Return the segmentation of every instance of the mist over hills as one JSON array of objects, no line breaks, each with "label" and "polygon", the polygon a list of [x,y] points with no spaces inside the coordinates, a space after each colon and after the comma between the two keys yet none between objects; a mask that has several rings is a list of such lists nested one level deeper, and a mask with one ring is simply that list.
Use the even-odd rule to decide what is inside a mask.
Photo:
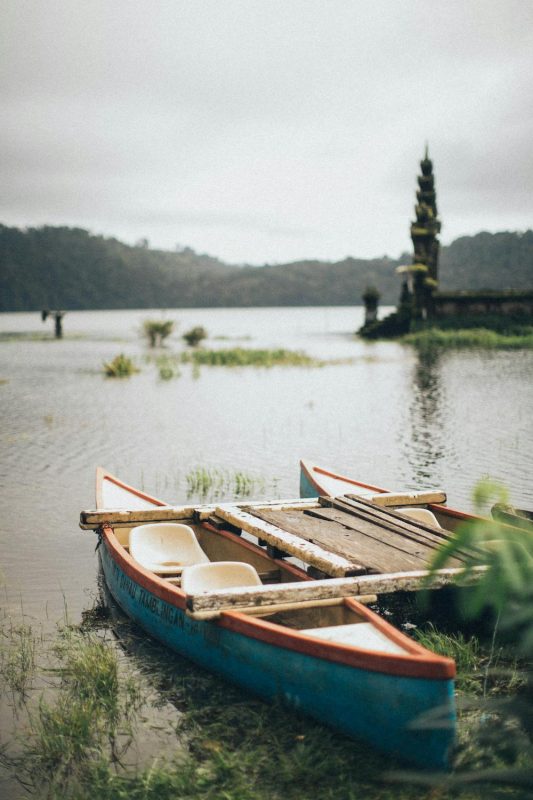
[{"label": "mist over hills", "polygon": [[[380,290],[382,304],[396,304],[400,289],[400,279],[395,273],[396,266],[412,261],[407,252],[398,259],[360,259],[349,257],[338,262],[305,261],[256,267],[231,265],[188,248],[174,252],[127,245],[115,239],[94,235],[84,229],[52,226],[22,229],[0,225],[0,311],[35,311],[45,308],[69,310],[90,309],[329,305],[358,305],[365,287],[373,284]],[[483,233],[462,237],[440,250],[440,286],[441,290],[533,289],[533,230],[522,232]]]}]

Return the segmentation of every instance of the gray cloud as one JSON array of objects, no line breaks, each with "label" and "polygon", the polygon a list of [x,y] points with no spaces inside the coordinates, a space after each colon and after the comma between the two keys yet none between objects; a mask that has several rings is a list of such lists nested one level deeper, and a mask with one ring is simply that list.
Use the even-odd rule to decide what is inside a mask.
[{"label": "gray cloud", "polygon": [[257,263],[312,257],[337,259],[348,255],[393,255],[410,248],[409,231],[418,162],[428,139],[436,171],[438,197],[444,224],[443,241],[480,230],[521,229],[532,225],[533,187],[531,74],[533,63],[533,5],[520,0],[459,2],[315,0],[153,0],[90,0],[37,0],[27,3],[4,0],[0,90],[3,106],[0,220],[8,224],[75,224],[132,241],[146,235],[154,245],[168,247],[180,242],[232,261]]}]

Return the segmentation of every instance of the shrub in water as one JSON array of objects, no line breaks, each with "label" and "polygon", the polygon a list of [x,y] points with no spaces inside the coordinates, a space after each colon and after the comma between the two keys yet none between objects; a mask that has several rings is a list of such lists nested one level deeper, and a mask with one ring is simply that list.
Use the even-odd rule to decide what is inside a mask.
[{"label": "shrub in water", "polygon": [[207,332],[204,327],[200,326],[194,327],[183,335],[183,339],[185,340],[188,345],[193,347],[198,345],[201,341],[207,337]]},{"label": "shrub in water", "polygon": [[175,322],[171,320],[145,320],[143,324],[143,333],[148,339],[151,347],[160,346],[163,342],[173,331],[175,326]]},{"label": "shrub in water", "polygon": [[110,377],[128,377],[140,370],[134,364],[133,360],[121,353],[114,358],[111,362],[105,362],[103,366],[105,374]]}]

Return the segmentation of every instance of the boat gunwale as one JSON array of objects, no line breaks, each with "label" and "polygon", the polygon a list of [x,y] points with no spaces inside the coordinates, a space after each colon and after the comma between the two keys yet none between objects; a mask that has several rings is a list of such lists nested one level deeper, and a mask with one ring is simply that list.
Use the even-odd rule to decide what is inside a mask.
[{"label": "boat gunwale", "polygon": [[[355,487],[359,487],[380,493],[385,493],[389,490],[371,484],[367,484],[345,476],[336,473],[311,463],[304,459],[300,459],[300,468],[309,482],[317,491],[317,495],[323,495],[324,493],[314,477],[313,473],[321,474],[339,481],[345,482]],[[426,505],[428,509],[452,517],[463,520],[467,520],[478,519],[479,517],[473,514],[456,509],[449,506],[437,503],[431,503]]]},{"label": "boat gunwale", "polygon": [[155,506],[163,507],[168,504],[163,501],[136,488],[126,483],[101,467],[96,467],[96,504],[97,508],[104,508],[105,506],[103,499],[103,486],[105,480],[141,499],[151,503]]},{"label": "boat gunwale", "polygon": [[[352,598],[343,598],[343,604],[370,622],[382,633],[407,651],[405,655],[387,653],[324,640],[239,611],[222,611],[218,619],[206,621],[202,624],[218,626],[272,645],[299,652],[312,657],[365,670],[405,677],[435,679],[433,680],[452,679],[455,675],[455,662],[451,659],[435,654],[423,647]],[[186,614],[186,594],[178,587],[171,584],[138,564],[119,541],[111,525],[104,525],[102,529],[103,544],[114,561],[133,582],[163,601],[181,610]],[[97,471],[97,504],[102,501],[101,481],[108,480],[138,496],[138,492],[99,467]],[[228,531],[211,530],[212,532],[234,541],[237,537]],[[239,539],[239,546],[256,551],[256,545]],[[143,499],[155,501],[155,499],[143,493]]]}]

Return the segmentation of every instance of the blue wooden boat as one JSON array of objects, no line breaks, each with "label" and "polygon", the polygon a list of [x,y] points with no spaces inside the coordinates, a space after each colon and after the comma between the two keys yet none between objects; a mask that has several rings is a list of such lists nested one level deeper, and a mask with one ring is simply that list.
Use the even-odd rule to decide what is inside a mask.
[{"label": "blue wooden boat", "polygon": [[[135,526],[114,521],[101,525],[100,557],[107,586],[122,610],[148,633],[168,647],[255,694],[269,700],[277,699],[348,735],[360,739],[383,752],[426,769],[446,768],[455,733],[454,662],[427,650],[350,596],[320,601],[273,602],[263,609],[223,610],[206,619],[194,615],[185,585],[197,567],[183,568],[181,575],[171,575],[172,567],[167,565],[160,573],[139,563],[132,553]],[[183,516],[210,565],[231,562],[252,565],[262,585],[241,590],[250,594],[271,589],[274,597],[278,588],[293,587],[292,592],[319,586],[301,568],[285,559],[270,557],[264,548],[246,539],[233,528],[216,525],[209,513],[200,514],[184,507]],[[149,520],[154,511],[165,511],[167,504],[131,487],[100,468],[97,472],[97,511],[126,509],[124,519],[136,516]],[[198,594],[204,602],[210,598],[209,589]],[[240,591],[235,586],[218,594]]]},{"label": "blue wooden boat", "polygon": [[[384,500],[384,504],[391,508],[396,506],[395,501],[396,497],[406,496],[408,503],[411,499],[416,506],[421,506],[431,512],[435,519],[435,523],[444,531],[453,532],[462,521],[479,519],[479,517],[467,512],[453,508],[445,504],[446,496],[441,492],[413,493],[410,497],[402,492],[391,492],[387,489],[352,478],[315,464],[303,458],[300,462],[300,498],[311,498],[319,496],[339,496],[352,494],[370,501],[379,502],[380,495]],[[400,501],[398,510],[405,511]],[[426,502],[419,502],[426,495]],[[435,499],[432,503],[432,494]]]},{"label": "blue wooden boat", "polygon": [[[403,513],[407,513],[411,502],[430,512],[433,517],[433,524],[437,525],[444,534],[453,533],[462,522],[469,521],[482,520],[488,529],[493,528],[497,530],[502,523],[507,526],[518,527],[530,533],[533,529],[533,511],[515,508],[509,505],[497,504],[491,508],[491,518],[486,518],[448,506],[445,502],[445,494],[441,492],[430,492],[415,493],[391,492],[387,489],[349,477],[302,459],[300,463],[300,498],[315,498],[319,496],[332,496],[355,495],[368,501],[389,507]],[[400,502],[396,505],[395,498],[406,498],[406,504]],[[410,513],[415,517],[415,509],[411,506]],[[425,502],[419,502],[425,496]]]}]

